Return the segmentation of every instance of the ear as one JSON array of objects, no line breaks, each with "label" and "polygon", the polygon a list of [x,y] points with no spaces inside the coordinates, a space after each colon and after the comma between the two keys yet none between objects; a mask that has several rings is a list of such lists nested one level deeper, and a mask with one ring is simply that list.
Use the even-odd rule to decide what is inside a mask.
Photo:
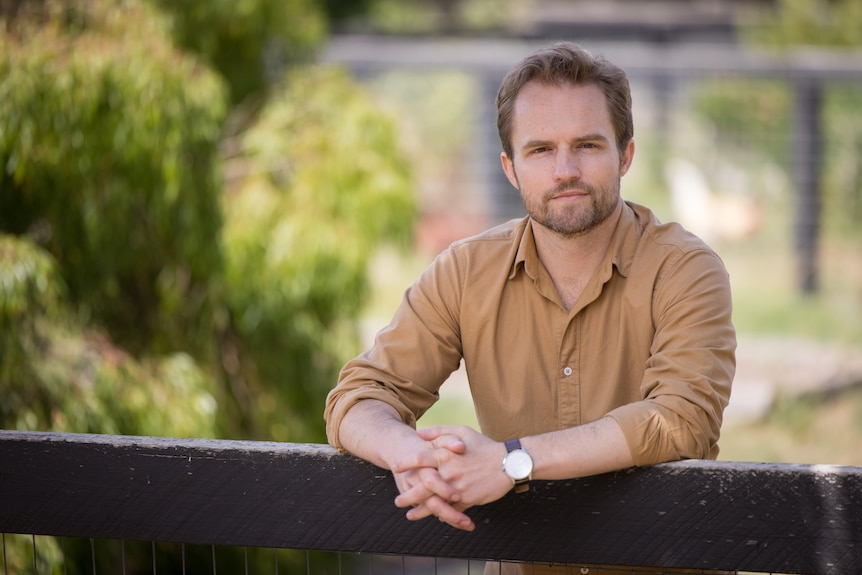
[{"label": "ear", "polygon": [[508,179],[511,184],[516,190],[520,191],[520,187],[517,175],[515,170],[513,161],[509,158],[505,152],[502,152],[500,156],[503,169]]},{"label": "ear", "polygon": [[630,167],[632,163],[634,155],[635,149],[635,144],[632,138],[627,144],[622,154],[620,161],[620,176],[626,174]]}]

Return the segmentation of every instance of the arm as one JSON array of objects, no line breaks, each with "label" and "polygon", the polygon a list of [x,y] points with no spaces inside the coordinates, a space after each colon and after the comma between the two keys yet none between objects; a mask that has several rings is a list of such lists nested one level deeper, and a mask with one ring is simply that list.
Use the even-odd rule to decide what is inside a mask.
[{"label": "arm", "polygon": [[[521,438],[521,444],[534,460],[533,479],[553,480],[587,476],[619,470],[634,466],[634,461],[622,430],[613,419],[606,417],[587,424],[567,429]],[[502,470],[502,462],[506,454],[504,443],[495,441],[467,427],[438,426],[417,432],[427,442],[454,436],[463,439],[465,449],[459,454],[433,461],[430,453],[418,451],[396,463],[394,468],[404,471],[436,465],[442,478],[461,494],[460,505],[464,508],[491,502],[504,496],[512,487],[512,482]],[[410,507],[423,501],[423,493],[419,488],[403,492],[395,501],[399,507]],[[407,516],[411,519],[420,519],[428,515],[417,508],[409,511]]]},{"label": "arm", "polygon": [[[392,470],[400,493],[412,489],[419,513],[432,514],[458,528],[472,530],[474,526],[459,506],[460,494],[441,479],[436,469],[438,460],[463,450],[463,442],[454,436],[427,441],[419,437],[415,430],[416,420],[437,400],[439,386],[458,366],[462,356],[457,315],[460,281],[456,263],[450,252],[445,250],[406,293],[389,326],[378,333],[372,348],[350,362],[342,369],[338,384],[328,395],[324,412],[329,442],[335,447],[367,460],[383,468]],[[424,453],[428,466],[404,471],[393,470],[394,462],[412,457],[417,453]]]},{"label": "arm", "polygon": [[636,465],[640,466],[681,459],[716,459],[723,412],[729,400],[734,373],[736,340],[731,318],[732,302],[728,275],[718,256],[707,250],[691,250],[678,259],[669,261],[659,276],[651,304],[654,330],[640,388],[642,400],[618,406],[606,414],[615,420],[625,435]]},{"label": "arm", "polygon": [[615,420],[607,417],[576,427],[521,439],[521,444],[534,460],[533,478],[550,480],[582,477],[626,469],[635,465],[624,434]]},{"label": "arm", "polygon": [[[458,437],[450,434],[428,439],[423,438],[411,427],[403,423],[398,413],[392,406],[378,400],[362,400],[353,405],[343,417],[339,431],[339,439],[342,447],[351,453],[380,467],[392,470],[400,493],[411,492],[411,513],[418,518],[434,515],[456,528],[472,531],[475,527],[471,519],[463,513],[460,493],[440,476],[437,468],[446,460],[464,451],[464,442]],[[424,461],[426,465],[412,467],[408,469],[397,468],[397,462],[404,460]]]}]

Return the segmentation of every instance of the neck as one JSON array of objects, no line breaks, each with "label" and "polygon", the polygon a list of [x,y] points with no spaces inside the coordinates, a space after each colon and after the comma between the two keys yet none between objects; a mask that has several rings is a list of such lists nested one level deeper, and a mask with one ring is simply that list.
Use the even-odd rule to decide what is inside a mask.
[{"label": "neck", "polygon": [[533,230],[538,256],[551,278],[561,298],[564,307],[570,311],[598,267],[605,258],[622,211],[622,200],[608,218],[595,227],[583,233],[569,236],[556,233],[534,221]]},{"label": "neck", "polygon": [[533,221],[533,228],[538,254],[540,259],[546,267],[555,262],[567,262],[574,264],[595,260],[597,265],[604,258],[621,215],[623,203],[621,199],[617,206],[608,218],[589,230],[578,234],[568,235],[555,232]]}]

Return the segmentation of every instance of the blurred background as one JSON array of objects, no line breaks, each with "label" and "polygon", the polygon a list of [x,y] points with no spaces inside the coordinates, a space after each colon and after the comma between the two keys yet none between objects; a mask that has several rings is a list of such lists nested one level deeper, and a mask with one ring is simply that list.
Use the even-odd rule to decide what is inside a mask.
[{"label": "blurred background", "polygon": [[[853,0],[183,0],[0,0],[0,409],[0,426],[11,429],[324,442],[322,405],[342,363],[360,351],[387,321],[405,289],[432,257],[452,241],[523,213],[519,198],[500,171],[493,99],[503,73],[528,52],[557,40],[573,40],[625,67],[632,81],[637,149],[635,166],[623,181],[623,197],[651,206],[663,220],[677,220],[706,239],[724,259],[732,275],[740,364],[722,443],[722,458],[862,465],[862,228],[862,4]],[[456,373],[425,422],[474,422],[464,376]]]},{"label": "blurred background", "polygon": [[[520,200],[501,173],[493,102],[502,74],[528,52],[557,40],[573,40],[619,64],[630,73],[635,109],[636,160],[623,182],[624,198],[649,205],[663,220],[678,220],[712,244],[731,270],[740,363],[721,441],[721,459],[862,465],[862,25],[862,3],[852,0],[0,0],[0,428],[324,443],[323,401],[344,362],[361,351],[391,316],[404,290],[439,251],[452,241],[523,213]],[[421,423],[475,423],[464,373],[456,372]],[[158,557],[166,573],[179,551]],[[64,551],[87,562],[89,548]],[[44,544],[39,554],[60,553]]]}]

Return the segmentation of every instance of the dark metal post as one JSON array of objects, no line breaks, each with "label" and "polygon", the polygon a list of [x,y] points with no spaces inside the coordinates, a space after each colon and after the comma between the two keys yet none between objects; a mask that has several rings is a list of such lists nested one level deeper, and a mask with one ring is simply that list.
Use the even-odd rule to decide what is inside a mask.
[{"label": "dark metal post", "polygon": [[817,79],[804,75],[796,79],[794,85],[795,102],[792,140],[793,152],[793,171],[796,187],[796,209],[794,231],[798,271],[798,286],[803,294],[814,294],[818,288],[818,254],[821,204],[820,189],[822,157],[822,130],[820,118],[821,106],[821,86]]},{"label": "dark metal post", "polygon": [[479,75],[480,87],[477,105],[479,110],[477,121],[478,125],[477,129],[482,143],[479,147],[482,153],[482,170],[491,201],[492,216],[495,224],[514,218],[522,217],[526,213],[518,191],[509,182],[502,168],[500,159],[501,147],[497,130],[496,99],[504,71],[493,69]]}]

